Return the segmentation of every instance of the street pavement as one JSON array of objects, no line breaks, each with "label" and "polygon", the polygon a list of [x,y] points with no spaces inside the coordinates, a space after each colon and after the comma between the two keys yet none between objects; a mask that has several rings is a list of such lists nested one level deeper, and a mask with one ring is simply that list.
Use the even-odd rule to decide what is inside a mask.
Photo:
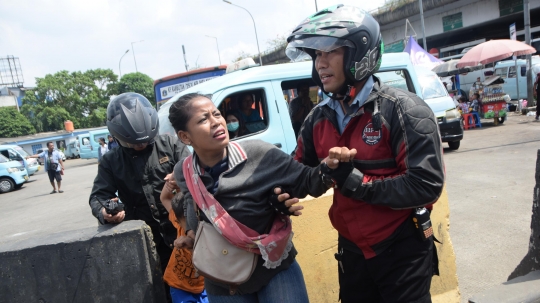
[{"label": "street pavement", "polygon": [[[446,185],[450,207],[450,233],[456,255],[457,271],[463,303],[474,294],[504,282],[526,253],[528,248],[536,156],[540,145],[540,122],[535,122],[533,117],[512,114],[503,125],[496,126],[484,119],[482,128],[465,131],[465,136],[458,151],[452,151],[445,147],[444,154],[447,176]],[[88,199],[97,169],[97,160],[78,160],[66,160],[66,168],[62,188],[65,193],[49,194],[51,187],[46,174],[43,170],[37,173],[20,189],[0,196],[0,243],[14,241],[24,241],[47,234],[95,226],[98,221],[91,215]]]}]

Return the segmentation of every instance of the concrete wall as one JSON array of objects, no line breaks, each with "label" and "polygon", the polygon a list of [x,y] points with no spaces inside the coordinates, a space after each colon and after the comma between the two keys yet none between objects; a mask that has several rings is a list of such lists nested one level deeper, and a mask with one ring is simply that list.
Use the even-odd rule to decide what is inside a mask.
[{"label": "concrete wall", "polygon": [[74,302],[165,302],[165,292],[162,281],[162,273],[152,239],[150,228],[142,221],[128,221],[119,225],[111,226],[104,226],[54,234],[41,238],[36,238],[14,243],[3,243],[0,247],[0,303],[25,302],[53,303]]},{"label": "concrete wall", "polygon": [[[337,271],[337,262],[333,256],[337,251],[337,231],[331,226],[328,216],[328,211],[332,203],[332,190],[320,198],[309,198],[302,201],[304,208],[302,216],[293,218],[294,243],[299,253],[297,259],[302,268],[311,303],[321,303],[338,302],[339,289]],[[439,267],[441,276],[433,276],[431,292],[433,302],[448,303],[459,302],[460,298],[456,271],[455,256],[449,234],[449,210],[447,193],[445,189],[441,197],[434,207],[431,218],[434,228],[435,235],[443,244],[436,244],[439,256]]]}]

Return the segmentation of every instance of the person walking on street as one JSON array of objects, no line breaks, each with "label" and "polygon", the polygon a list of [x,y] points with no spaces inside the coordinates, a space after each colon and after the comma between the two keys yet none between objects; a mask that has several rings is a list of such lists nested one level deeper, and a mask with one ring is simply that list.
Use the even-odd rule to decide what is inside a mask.
[{"label": "person walking on street", "polygon": [[105,142],[105,140],[102,136],[99,140],[100,147],[98,151],[98,164],[100,163],[102,158],[105,153],[109,151],[108,145]]},{"label": "person walking on street", "polygon": [[343,303],[358,302],[432,302],[429,291],[433,274],[438,274],[436,251],[430,229],[419,230],[412,221],[429,222],[429,211],[442,193],[445,178],[443,166],[441,141],[435,116],[426,103],[415,94],[386,85],[374,75],[379,67],[384,47],[379,25],[371,15],[356,7],[336,5],[308,17],[288,37],[287,55],[293,60],[303,59],[307,53],[313,60],[312,78],[329,97],[315,107],[305,120],[299,135],[294,156],[296,160],[313,167],[327,156],[328,147],[341,146],[357,150],[356,156],[342,154],[342,158],[351,157],[355,168],[350,175],[335,175],[329,182],[335,184],[333,203],[329,211],[330,221],[338,232],[338,275],[340,287],[339,298]]},{"label": "person walking on street", "polygon": [[296,138],[305,119],[313,107],[313,103],[309,96],[309,85],[303,82],[297,89],[298,97],[292,100],[289,105],[289,112],[291,119]]},{"label": "person walking on street", "polygon": [[118,143],[114,140],[113,136],[109,134],[108,137],[108,150],[112,150],[113,148],[118,147]]},{"label": "person walking on street", "polygon": [[540,104],[539,100],[540,96],[540,73],[537,73],[537,77],[535,82],[534,85],[533,93],[536,100],[536,113],[535,120],[539,121],[540,111]]},{"label": "person walking on street", "polygon": [[[54,142],[47,142],[47,147],[48,149],[39,154],[31,155],[26,158],[42,158],[45,165],[45,170],[47,171],[51,185],[53,189],[50,194],[58,193],[57,192],[61,193],[65,192],[61,189],[62,176],[64,171],[64,164],[61,156],[58,150],[54,150]],[[56,180],[56,186],[54,181]]]}]

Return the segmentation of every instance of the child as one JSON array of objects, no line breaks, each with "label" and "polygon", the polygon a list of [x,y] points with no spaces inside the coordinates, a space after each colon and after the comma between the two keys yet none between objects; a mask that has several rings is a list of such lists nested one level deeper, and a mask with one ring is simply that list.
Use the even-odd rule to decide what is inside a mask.
[{"label": "child", "polygon": [[459,100],[459,108],[462,112],[462,114],[468,114],[469,112],[469,107],[465,101],[465,98],[461,96],[460,95],[458,102]]},{"label": "child", "polygon": [[473,94],[473,99],[470,106],[472,108],[472,112],[478,112],[479,106],[479,95],[480,94],[477,93]]},{"label": "child", "polygon": [[181,240],[185,235],[184,201],[183,196],[179,189],[175,195],[175,190],[169,183],[174,176],[166,178],[169,184],[164,186],[161,196],[161,201],[169,213],[169,219],[177,230],[177,238],[174,243],[174,248],[164,274],[164,280],[170,287],[170,292],[173,303],[208,303],[206,292],[204,289],[204,278],[198,274],[192,263],[192,251],[185,248],[178,248]]}]

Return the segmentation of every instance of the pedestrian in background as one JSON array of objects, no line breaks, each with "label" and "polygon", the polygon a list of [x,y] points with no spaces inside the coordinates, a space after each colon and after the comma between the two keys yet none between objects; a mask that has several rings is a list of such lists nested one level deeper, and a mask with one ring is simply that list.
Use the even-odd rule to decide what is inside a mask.
[{"label": "pedestrian in background", "polygon": [[112,150],[113,148],[118,147],[118,143],[114,140],[113,136],[109,134],[108,137],[108,150]]},{"label": "pedestrian in background", "polygon": [[103,156],[103,155],[109,151],[108,145],[106,143],[104,138],[102,136],[99,140],[100,147],[98,151],[98,164],[100,163]]},{"label": "pedestrian in background", "polygon": [[[43,162],[45,165],[45,170],[47,171],[51,185],[53,189],[50,194],[58,193],[56,187],[57,186],[59,194],[65,192],[61,188],[61,183],[62,179],[61,175],[63,175],[64,168],[64,164],[61,156],[59,152],[54,149],[54,142],[47,142],[48,149],[39,154],[32,155],[25,158],[43,158]],[[56,180],[56,186],[55,185],[54,180]]]},{"label": "pedestrian in background", "polygon": [[292,123],[293,129],[295,133],[295,137],[297,138],[302,124],[307,116],[313,108],[313,103],[310,98],[309,93],[310,86],[306,83],[302,83],[297,87],[297,91],[298,97],[292,100],[289,105],[289,112]]},{"label": "pedestrian in background", "polygon": [[540,110],[540,103],[538,99],[539,99],[540,95],[540,73],[537,73],[537,77],[535,82],[534,85],[533,93],[536,100],[536,115],[535,120],[539,120]]}]

